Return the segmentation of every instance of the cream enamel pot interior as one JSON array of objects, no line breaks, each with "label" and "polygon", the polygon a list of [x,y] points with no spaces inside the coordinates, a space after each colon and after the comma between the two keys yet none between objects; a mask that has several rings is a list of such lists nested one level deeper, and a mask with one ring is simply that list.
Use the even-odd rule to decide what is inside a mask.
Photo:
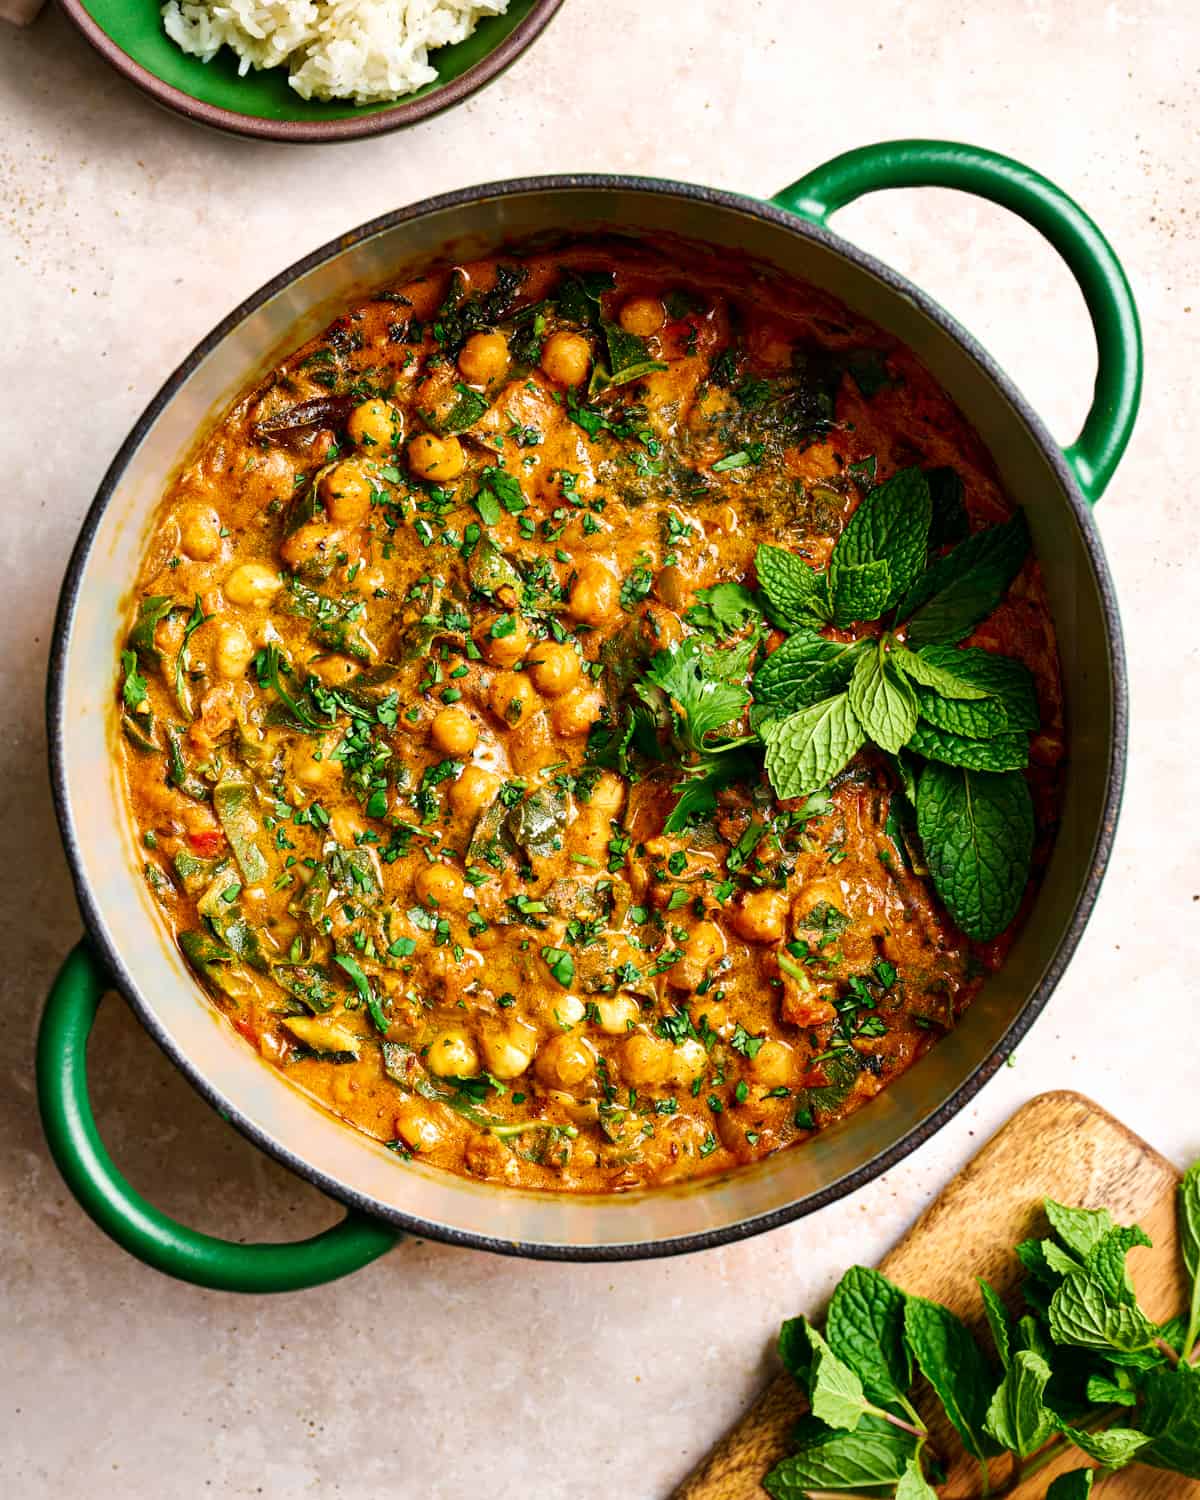
[{"label": "cream enamel pot interior", "polygon": [[[61,1169],[86,1210],[125,1247],[163,1270],[210,1286],[276,1291],[330,1279],[384,1252],[400,1230],[491,1250],[552,1258],[626,1258],[692,1251],[760,1231],[829,1203],[897,1161],[948,1120],[996,1069],[1053,991],[1090,912],[1109,852],[1123,775],[1125,692],[1120,628],[1109,576],[1090,510],[1120,457],[1136,415],[1141,349],[1133,300],[1120,267],[1100,232],[1073,202],[1028,168],[974,148],[918,140],[864,148],[821,167],[769,203],[690,186],[620,177],[559,177],[507,182],[443,196],[383,217],[304,259],[235,310],[166,382],[117,456],[90,511],[66,576],[55,633],[48,698],[54,796],[89,938],[64,967],[46,1010],[39,1053],[39,1094],[48,1138]],[[991,451],[1007,490],[1026,507],[1060,637],[1071,759],[1061,829],[1041,893],[1004,969],[987,984],[958,1029],[866,1108],[807,1143],[732,1174],[685,1187],[604,1198],[538,1194],[485,1185],[408,1162],[328,1116],[259,1059],[209,1003],[156,915],[113,764],[114,664],[126,599],[164,483],[217,412],[280,354],[310,337],[356,292],[443,263],[508,247],[611,232],[678,236],[720,253],[733,250],[827,290],[910,346],[955,399]],[[1050,238],[1080,282],[1096,331],[1100,359],[1095,401],[1078,442],[1063,454],[994,363],[951,318],[917,289],[824,228],[829,213],[868,190],[921,184],[963,188],[1013,208]],[[304,1245],[231,1246],[175,1225],[131,1191],[98,1141],[87,1100],[85,1054],[88,1031],[109,977],[193,1084],[249,1138],[351,1208],[343,1224]]]}]

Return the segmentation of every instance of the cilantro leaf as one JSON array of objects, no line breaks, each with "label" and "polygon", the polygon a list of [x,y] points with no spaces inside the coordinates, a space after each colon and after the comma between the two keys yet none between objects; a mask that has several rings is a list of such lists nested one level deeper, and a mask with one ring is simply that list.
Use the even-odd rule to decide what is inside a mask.
[{"label": "cilantro leaf", "polygon": [[720,638],[738,631],[747,624],[762,619],[762,610],[755,594],[742,584],[728,582],[698,590],[695,597],[699,602],[687,610],[685,619],[696,628],[712,634]]},{"label": "cilantro leaf", "polygon": [[892,754],[897,754],[909,741],[917,727],[917,702],[914,690],[906,679],[889,672],[885,652],[880,648],[864,652],[858,659],[848,689],[850,704],[865,733],[878,745]]},{"label": "cilantro leaf", "polygon": [[663,832],[668,834],[681,832],[713,816],[717,809],[716,793],[727,786],[751,780],[762,770],[758,755],[750,746],[725,753],[707,752],[704,763],[697,773],[676,784],[673,788],[679,797],[663,825]]},{"label": "cilantro leaf", "polygon": [[1034,813],[1028,785],[1020,773],[988,774],[928,763],[923,770],[918,784],[917,825],[936,890],[958,926],[968,936],[984,942],[1000,934],[1014,919],[1028,880],[1034,840]]},{"label": "cilantro leaf", "polygon": [[739,717],[750,698],[749,692],[739,684],[723,680],[708,669],[700,642],[690,639],[659,652],[651,659],[643,682],[637,685],[638,694],[653,708],[658,706],[653,689],[657,689],[666,697],[675,738],[683,751],[695,755],[707,754],[706,738]]},{"label": "cilantro leaf", "polygon": [[788,799],[805,796],[823,786],[846,765],[864,742],[863,731],[850,705],[848,695],[843,692],[820,701],[781,720],[772,720],[763,725],[761,732],[766,744],[766,769],[777,798]]},{"label": "cilantro leaf", "polygon": [[[838,616],[845,614],[849,605],[843,594],[841,574],[882,562],[888,564],[888,581],[877,615],[897,603],[920,577],[926,559],[932,509],[928,480],[920,469],[912,467],[900,471],[870,492],[853,513],[833,551],[830,570]],[[874,618],[874,615],[860,615],[855,618]]]},{"label": "cilantro leaf", "polygon": [[828,640],[813,629],[803,626],[766,658],[753,679],[753,691],[756,704],[769,706],[776,717],[810,706],[844,686],[849,680],[859,656],[872,647],[869,641],[842,643]]},{"label": "cilantro leaf", "polygon": [[795,630],[830,618],[827,575],[814,571],[797,555],[782,548],[764,544],[757,547],[755,566],[761,590],[767,601],[769,616],[773,623],[785,630]]},{"label": "cilantro leaf", "polygon": [[123,650],[120,655],[121,664],[123,672],[122,696],[126,707],[129,711],[136,714],[140,712],[144,718],[149,712],[148,693],[148,685],[145,677],[138,672],[138,657],[134,650]]},{"label": "cilantro leaf", "polygon": [[1030,547],[1030,536],[1023,512],[1018,512],[1009,522],[973,534],[943,557],[936,560],[913,584],[898,605],[897,616],[908,620],[907,640],[913,648],[935,643],[952,643],[963,638],[999,604],[1024,563]]}]

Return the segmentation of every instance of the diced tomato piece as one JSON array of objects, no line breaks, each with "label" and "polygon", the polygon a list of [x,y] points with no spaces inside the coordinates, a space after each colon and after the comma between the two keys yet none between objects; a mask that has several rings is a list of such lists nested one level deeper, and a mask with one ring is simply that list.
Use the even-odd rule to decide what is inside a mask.
[{"label": "diced tomato piece", "polygon": [[205,858],[212,858],[221,852],[226,842],[224,833],[219,829],[209,829],[188,834],[187,841],[194,853]]}]

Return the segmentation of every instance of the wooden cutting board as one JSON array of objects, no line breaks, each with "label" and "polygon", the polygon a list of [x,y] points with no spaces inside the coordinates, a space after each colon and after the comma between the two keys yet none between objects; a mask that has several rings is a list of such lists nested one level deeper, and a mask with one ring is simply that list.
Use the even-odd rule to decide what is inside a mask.
[{"label": "wooden cutting board", "polygon": [[[1013,1246],[1025,1237],[1048,1232],[1039,1205],[1047,1195],[1070,1205],[1109,1208],[1119,1222],[1142,1224],[1156,1248],[1134,1250],[1129,1261],[1141,1302],[1151,1316],[1162,1322],[1183,1308],[1185,1292],[1175,1229],[1175,1190],[1180,1176],[1172,1165],[1131,1131],[1087,1098],[1070,1091],[1041,1095],[1020,1109],[963,1169],[878,1267],[904,1289],[944,1303],[966,1320],[988,1345],[975,1276],[983,1276],[1011,1300],[1018,1278]],[[803,1403],[789,1376],[780,1375],[767,1387],[749,1411],[675,1493],[674,1500],[766,1500],[760,1479],[790,1450],[788,1435]],[[1136,1465],[1109,1478],[1099,1493],[1102,1500],[1176,1500],[1200,1496],[1200,1484]],[[939,1492],[950,1500],[978,1495],[978,1472],[946,1425],[930,1423],[938,1452],[952,1461],[947,1483]],[[1087,1461],[1072,1451],[1010,1493],[1010,1500],[1041,1500],[1052,1478]],[[992,1483],[1001,1487],[1007,1478],[1007,1458],[993,1462]]]}]

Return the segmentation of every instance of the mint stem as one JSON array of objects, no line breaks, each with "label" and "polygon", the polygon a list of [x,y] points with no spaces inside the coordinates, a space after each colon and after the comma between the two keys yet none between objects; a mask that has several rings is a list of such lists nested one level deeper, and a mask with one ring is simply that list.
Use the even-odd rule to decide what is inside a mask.
[{"label": "mint stem", "polygon": [[1165,1340],[1160,1337],[1154,1340],[1155,1345],[1168,1359],[1172,1365],[1177,1366],[1180,1364],[1181,1360],[1180,1356],[1174,1348]]}]

